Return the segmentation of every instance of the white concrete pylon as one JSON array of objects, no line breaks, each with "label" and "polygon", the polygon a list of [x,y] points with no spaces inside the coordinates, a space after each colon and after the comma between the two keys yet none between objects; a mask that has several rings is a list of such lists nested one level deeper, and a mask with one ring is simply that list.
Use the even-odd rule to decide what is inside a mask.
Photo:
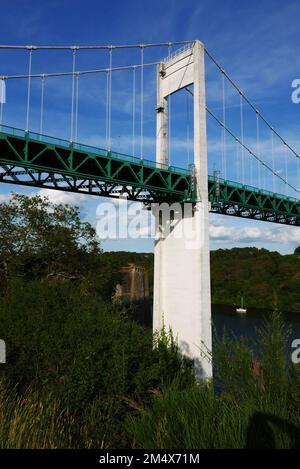
[{"label": "white concrete pylon", "polygon": [[211,318],[210,270],[208,216],[209,211],[208,188],[205,81],[204,46],[200,41],[195,41],[191,47],[172,57],[158,66],[157,81],[157,142],[156,161],[160,164],[168,164],[168,117],[167,100],[170,95],[181,89],[193,84],[194,88],[194,161],[198,195],[198,201],[192,209],[191,204],[185,204],[185,211],[177,207],[167,216],[156,216],[157,238],[155,243],[154,290],[153,327],[155,331],[170,327],[179,344],[181,351],[194,359],[197,378],[208,379],[212,377],[212,364],[208,357],[212,349]]}]

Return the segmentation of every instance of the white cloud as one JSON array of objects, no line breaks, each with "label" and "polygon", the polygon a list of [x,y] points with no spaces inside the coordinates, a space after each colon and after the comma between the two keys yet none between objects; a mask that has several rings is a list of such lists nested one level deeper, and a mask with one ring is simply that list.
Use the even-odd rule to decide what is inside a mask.
[{"label": "white cloud", "polygon": [[48,189],[41,189],[37,194],[43,197],[48,197],[50,201],[51,202],[55,204],[67,204],[81,206],[87,201],[88,196],[83,194],[73,193],[71,193],[63,191]]},{"label": "white cloud", "polygon": [[[253,245],[261,243],[265,245],[271,244],[278,244],[296,246],[300,244],[300,228],[298,227],[261,222],[256,222],[252,220],[245,220],[240,218],[226,217],[211,213],[209,221],[209,233],[211,242],[237,245],[240,243],[247,245]],[[138,237],[149,237],[154,236],[155,231],[152,225],[154,220],[149,211],[145,210],[140,210],[140,203],[129,201],[128,205],[125,199],[112,199],[104,205],[100,202],[97,209],[97,222],[99,222],[105,213],[106,221],[111,222],[114,227],[114,239],[119,239],[120,233],[127,232],[126,237],[129,235],[128,228],[131,222],[131,217],[138,215],[138,223],[135,223],[135,232]],[[104,213],[104,208],[109,211]]]},{"label": "white cloud", "polygon": [[[83,194],[73,193],[49,189],[42,189],[26,195],[31,196],[39,195],[43,197],[48,197],[51,203],[58,204],[65,204],[76,205],[81,207],[87,200],[88,196]],[[14,193],[14,192],[6,194],[0,194],[0,203],[10,202],[9,201]]]},{"label": "white cloud", "polygon": [[0,203],[4,203],[9,201],[11,196],[11,194],[0,194]]},{"label": "white cloud", "polygon": [[[210,241],[215,244],[228,245],[263,245],[267,247],[275,244],[285,246],[295,247],[300,245],[300,228],[291,226],[260,222],[238,218],[221,216],[216,214],[211,214],[209,221],[209,231]],[[127,201],[123,199],[103,199],[98,206],[96,217],[96,225],[99,220],[99,214],[101,211],[101,205],[105,203],[111,207],[107,219],[116,224],[116,230],[115,240],[119,239],[120,233],[127,229],[120,224],[130,221],[125,216],[128,208],[131,216],[139,212],[139,223],[135,227],[135,231],[140,238],[147,238],[153,236],[153,220],[148,210],[141,210],[141,204],[137,202],[129,202],[127,207]],[[43,189],[30,195],[38,194],[42,196],[47,196],[53,204],[65,203],[80,206],[88,202],[88,195],[70,193],[48,189]],[[8,202],[13,193],[7,194],[0,194],[0,203]]]},{"label": "white cloud", "polygon": [[[223,242],[252,244],[259,243],[278,243],[286,245],[290,244],[295,246],[300,244],[300,228],[291,226],[274,224],[261,222],[257,222],[257,225],[253,225],[254,222],[246,220],[242,226],[237,226],[241,223],[232,223],[232,219],[227,221],[223,220],[216,220],[213,215],[210,219],[209,233],[211,241],[223,243]],[[238,221],[242,223],[242,219]]]}]

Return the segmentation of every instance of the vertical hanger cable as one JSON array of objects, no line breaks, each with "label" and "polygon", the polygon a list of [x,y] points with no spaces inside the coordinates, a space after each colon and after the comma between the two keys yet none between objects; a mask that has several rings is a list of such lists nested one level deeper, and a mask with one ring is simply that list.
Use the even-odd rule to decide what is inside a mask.
[{"label": "vertical hanger cable", "polygon": [[26,117],[26,121],[25,130],[27,133],[29,130],[29,124],[30,108],[31,88],[31,82],[32,62],[32,48],[30,48],[29,51],[29,56],[28,73],[28,77],[27,96]]},{"label": "vertical hanger cable", "polygon": [[[40,111],[40,125],[39,132],[41,136],[43,133],[43,129],[44,111],[44,100],[45,82],[45,75],[43,75],[41,79],[41,92]],[[41,140],[41,137],[40,138]]]}]

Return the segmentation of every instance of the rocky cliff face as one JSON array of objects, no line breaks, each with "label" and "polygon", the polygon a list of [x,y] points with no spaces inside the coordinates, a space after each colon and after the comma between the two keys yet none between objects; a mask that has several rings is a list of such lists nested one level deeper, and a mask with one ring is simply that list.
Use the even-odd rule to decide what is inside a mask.
[{"label": "rocky cliff face", "polygon": [[149,298],[149,282],[148,273],[146,269],[131,263],[127,267],[123,267],[121,270],[123,274],[123,279],[121,283],[116,286],[115,297],[116,300],[122,300],[131,304],[134,303],[143,301]]}]

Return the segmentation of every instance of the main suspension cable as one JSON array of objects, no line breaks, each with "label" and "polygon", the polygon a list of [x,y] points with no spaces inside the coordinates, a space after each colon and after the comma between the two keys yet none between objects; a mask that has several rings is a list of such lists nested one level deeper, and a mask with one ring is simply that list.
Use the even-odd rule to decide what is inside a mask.
[{"label": "main suspension cable", "polygon": [[[211,111],[206,106],[206,110],[209,115],[220,125],[225,127],[226,132],[230,135],[252,156],[261,163],[261,165],[265,167],[267,169],[273,174],[280,179],[297,193],[300,193],[300,190],[291,184],[281,176],[278,173],[274,172],[272,168],[259,157],[246,145],[241,141],[241,139],[236,136],[229,128],[224,126],[224,125],[218,117]],[[185,90],[193,96],[193,92],[187,87],[186,86]]]},{"label": "main suspension cable", "polygon": [[[80,75],[90,74],[105,73],[125,70],[141,68],[157,66],[161,62],[157,62],[144,63],[143,65],[139,64],[133,64],[125,66],[114,67],[110,68],[93,69],[87,70],[76,70],[74,73]],[[1,79],[9,80],[14,79],[42,78],[42,76],[49,77],[69,76],[74,74],[72,70],[67,72],[61,72],[39,73],[33,74],[27,75],[29,74],[9,75],[1,75],[0,78]]]},{"label": "main suspension cable", "polygon": [[300,156],[281,136],[268,121],[260,112],[256,107],[250,100],[236,84],[225,71],[221,65],[214,58],[208,51],[205,47],[205,52],[207,55],[216,66],[225,76],[231,84],[238,92],[239,94],[243,96],[243,98],[248,105],[252,108],[261,119],[274,133],[287,147],[294,155],[294,156],[300,160]]},{"label": "main suspension cable", "polygon": [[19,49],[36,50],[88,50],[111,49],[109,48],[119,49],[138,48],[142,47],[146,48],[157,47],[168,47],[171,45],[183,45],[192,44],[196,41],[192,40],[186,41],[177,41],[169,42],[153,43],[139,44],[105,45],[77,45],[69,46],[71,45],[53,46],[47,45],[43,46],[39,45],[0,45],[0,49],[21,50]]},{"label": "main suspension cable", "polygon": [[[259,161],[261,165],[262,165],[267,169],[273,174],[280,179],[297,193],[300,193],[300,190],[299,190],[294,186],[277,173],[273,171],[272,167],[271,167],[260,158],[247,146],[229,129],[225,127],[226,132],[232,136],[245,150],[249,152],[249,154]],[[215,115],[215,114],[206,107],[206,110],[211,117],[217,122],[221,125],[223,125],[223,124]]]}]

